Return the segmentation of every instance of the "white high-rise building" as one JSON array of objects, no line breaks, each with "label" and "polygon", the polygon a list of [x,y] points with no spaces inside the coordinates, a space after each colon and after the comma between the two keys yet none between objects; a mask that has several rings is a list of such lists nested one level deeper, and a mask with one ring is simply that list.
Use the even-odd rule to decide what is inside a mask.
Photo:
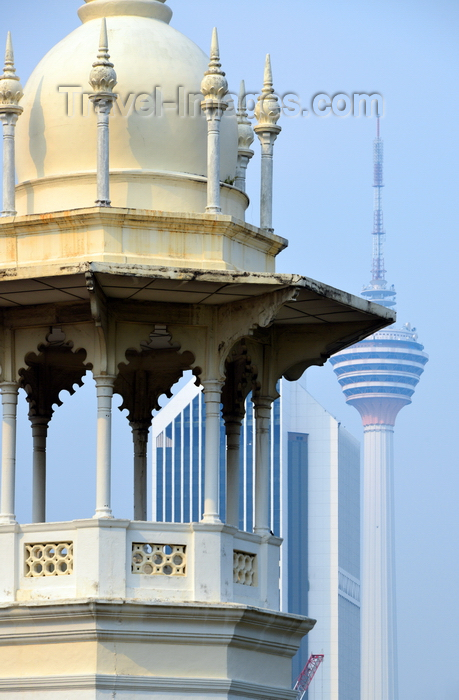
[{"label": "white high-rise building", "polygon": [[[324,660],[313,682],[323,700],[354,700],[360,693],[360,452],[359,443],[298,383],[281,381],[280,398],[274,402],[270,430],[270,526],[274,534],[283,538],[281,550],[281,609],[286,612],[308,615],[318,621],[293,660],[293,680],[298,677],[310,654],[324,654]],[[196,516],[202,506],[202,487],[203,465],[200,458],[202,445],[205,440],[205,422],[202,390],[191,379],[155,417],[152,428],[153,454],[153,520],[180,523]],[[239,528],[249,531],[253,530],[255,449],[253,403],[247,398],[246,413],[241,430]],[[220,448],[221,508],[225,503],[225,433],[222,419]]]}]

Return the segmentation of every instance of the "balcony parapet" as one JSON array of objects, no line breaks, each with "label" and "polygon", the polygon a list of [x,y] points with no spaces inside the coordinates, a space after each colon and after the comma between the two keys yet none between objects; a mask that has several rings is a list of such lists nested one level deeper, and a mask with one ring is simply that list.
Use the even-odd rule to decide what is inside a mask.
[{"label": "balcony parapet", "polygon": [[0,554],[3,564],[0,571],[0,605],[23,602],[75,600],[134,601],[162,603],[190,602],[203,603],[238,603],[271,610],[279,610],[279,555],[281,540],[273,536],[263,537],[222,524],[188,523],[158,523],[111,519],[87,519],[66,522],[0,526]]}]

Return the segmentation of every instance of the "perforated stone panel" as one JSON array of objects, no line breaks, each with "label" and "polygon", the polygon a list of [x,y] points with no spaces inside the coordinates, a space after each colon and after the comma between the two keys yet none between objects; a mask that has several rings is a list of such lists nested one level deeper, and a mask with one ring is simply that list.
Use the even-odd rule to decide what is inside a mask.
[{"label": "perforated stone panel", "polygon": [[171,545],[144,543],[133,543],[132,548],[132,572],[137,574],[156,575],[179,576],[186,576],[186,545]]},{"label": "perforated stone panel", "polygon": [[254,586],[256,585],[255,577],[256,573],[256,555],[253,555],[235,550],[233,553],[233,579],[234,583],[238,583],[243,585]]},{"label": "perforated stone panel", "polygon": [[73,542],[66,542],[64,543],[34,543],[25,545],[25,577],[31,577],[56,576],[69,575],[73,573]]}]

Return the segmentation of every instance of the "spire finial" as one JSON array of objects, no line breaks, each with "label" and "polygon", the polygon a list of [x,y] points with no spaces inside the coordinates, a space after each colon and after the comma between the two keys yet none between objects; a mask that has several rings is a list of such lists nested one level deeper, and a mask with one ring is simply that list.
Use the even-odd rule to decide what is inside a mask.
[{"label": "spire finial", "polygon": [[268,53],[266,56],[265,64],[263,94],[274,94],[272,70],[270,54]]},{"label": "spire finial", "polygon": [[201,86],[201,91],[204,96],[205,100],[213,100],[222,101],[228,92],[228,85],[224,73],[221,68],[217,28],[214,28],[212,34],[210,57],[209,65],[208,69],[205,73]]},{"label": "spire finial", "polygon": [[8,31],[6,45],[4,71],[0,78],[0,105],[4,107],[8,106],[21,112],[24,110],[18,105],[23,96],[23,90],[19,78],[16,74],[14,63],[14,56],[11,32]]},{"label": "spire finial", "polygon": [[106,19],[102,18],[99,45],[99,51],[97,56],[97,60],[93,63],[93,67],[90,74],[89,82],[95,93],[101,93],[113,94],[113,89],[117,83],[117,78],[113,63],[109,61],[110,55],[108,52],[108,40]]},{"label": "spire finial", "polygon": [[9,73],[15,74],[14,59],[14,55],[12,41],[11,32],[8,30],[7,37],[5,55],[5,59],[4,74]]},{"label": "spire finial", "polygon": [[255,116],[258,122],[258,127],[265,126],[275,126],[281,115],[281,109],[278,98],[274,93],[272,72],[270,54],[267,54],[265,63],[264,76],[264,84],[255,109]]},{"label": "spire finial", "polygon": [[215,27],[213,28],[211,44],[210,61],[209,67],[221,68],[219,49],[218,35],[217,28]]}]

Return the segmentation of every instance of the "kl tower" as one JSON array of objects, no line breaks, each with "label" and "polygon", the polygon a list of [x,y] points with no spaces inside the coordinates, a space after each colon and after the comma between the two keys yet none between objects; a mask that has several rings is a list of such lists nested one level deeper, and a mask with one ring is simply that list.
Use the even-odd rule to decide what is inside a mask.
[{"label": "kl tower", "polygon": [[[361,700],[398,700],[394,544],[394,458],[393,441],[395,420],[400,410],[410,403],[428,358],[417,338],[414,328],[407,324],[401,330],[393,327],[381,331],[335,355],[330,361],[341,385],[347,402],[358,410],[361,416],[364,430],[362,590],[361,611],[362,630],[361,647]],[[380,125],[378,116],[376,137],[373,145],[374,167],[374,208],[372,281],[362,290],[362,296],[388,308],[395,307],[396,289],[386,283],[384,264],[384,232],[381,193],[383,185],[383,142],[380,136]]]}]

